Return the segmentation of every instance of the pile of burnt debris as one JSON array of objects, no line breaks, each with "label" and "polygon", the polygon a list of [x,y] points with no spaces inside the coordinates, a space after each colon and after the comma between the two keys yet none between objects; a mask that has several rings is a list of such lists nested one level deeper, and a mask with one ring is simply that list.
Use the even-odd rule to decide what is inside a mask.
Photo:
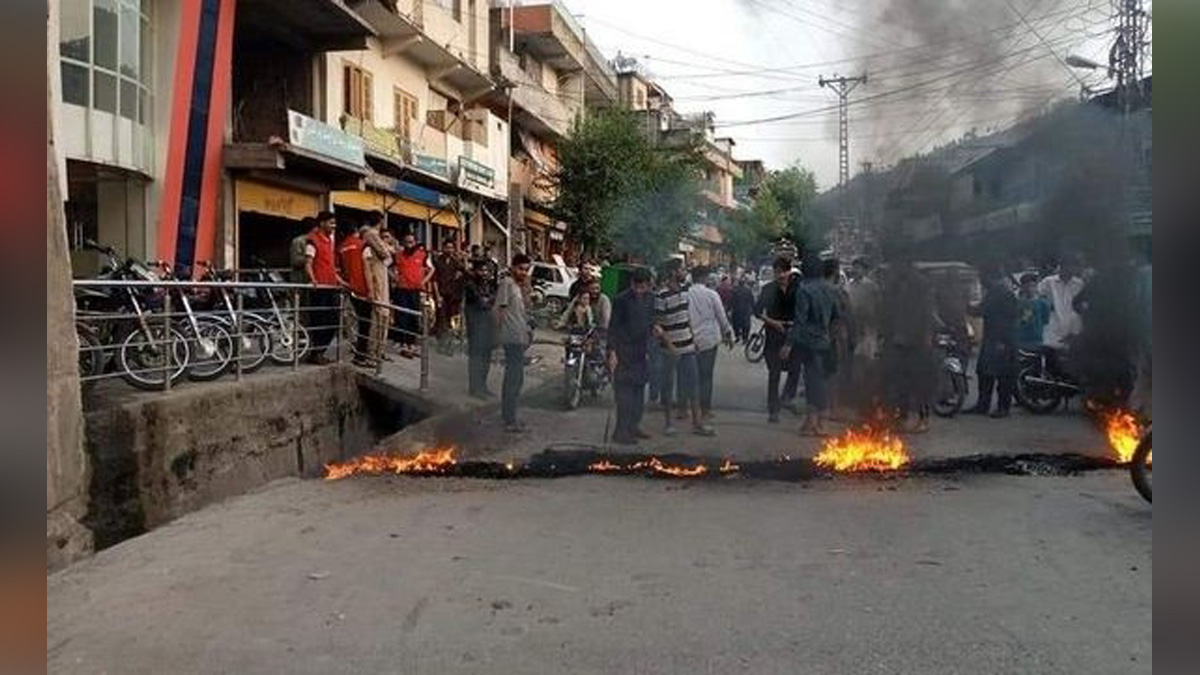
[{"label": "pile of burnt debris", "polygon": [[839,472],[819,466],[810,458],[783,457],[771,460],[741,461],[730,458],[715,458],[679,453],[660,454],[609,452],[599,446],[579,446],[548,449],[534,455],[525,462],[459,461],[444,453],[445,461],[434,463],[423,462],[414,467],[397,470],[377,470],[341,471],[329,476],[339,478],[357,473],[501,479],[557,478],[584,475],[614,475],[689,480],[725,480],[733,478],[795,482],[830,477],[840,474],[906,476],[965,474],[1001,474],[1027,476],[1063,476],[1093,470],[1117,468],[1120,464],[1109,458],[1070,454],[975,455],[947,458],[916,459],[896,470]]}]

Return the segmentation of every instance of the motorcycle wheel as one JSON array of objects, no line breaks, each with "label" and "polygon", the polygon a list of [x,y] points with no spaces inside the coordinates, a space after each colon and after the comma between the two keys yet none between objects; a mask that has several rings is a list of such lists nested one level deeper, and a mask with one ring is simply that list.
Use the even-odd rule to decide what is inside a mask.
[{"label": "motorcycle wheel", "polygon": [[[235,339],[235,358],[241,361],[242,373],[248,373],[256,371],[266,363],[270,349],[271,342],[269,325],[262,319],[253,315],[244,315],[242,319],[242,334],[239,339]],[[230,327],[231,335],[235,332],[235,327]]]},{"label": "motorcycle wheel", "polygon": [[1018,373],[1015,390],[1015,396],[1019,404],[1031,413],[1042,415],[1054,412],[1062,402],[1062,397],[1043,386],[1029,383],[1029,379],[1040,375],[1040,369],[1035,367],[1026,367]]},{"label": "motorcycle wheel", "polygon": [[1137,491],[1148,503],[1152,503],[1152,432],[1147,432],[1136,449],[1131,459],[1130,466],[1132,481]]},{"label": "motorcycle wheel", "polygon": [[295,350],[293,346],[293,322],[286,319],[284,325],[272,324],[270,335],[271,341],[268,356],[271,361],[279,365],[291,365],[294,359],[303,359],[309,348],[309,337],[307,329],[301,324],[295,326]]},{"label": "motorcycle wheel", "polygon": [[584,364],[582,356],[574,367],[564,370],[565,375],[564,390],[564,402],[568,410],[574,410],[578,408],[580,404],[582,396],[582,381]]},{"label": "motorcycle wheel", "polygon": [[91,327],[76,325],[77,331],[81,390],[85,395],[94,387],[98,378],[103,373],[105,362],[104,346]]},{"label": "motorcycle wheel", "polygon": [[[125,337],[117,351],[117,366],[128,383],[142,390],[158,390],[163,389],[168,378],[172,384],[183,375],[188,365],[190,354],[188,342],[184,335],[173,327],[169,334],[169,349],[161,349],[162,344],[167,341],[164,337],[162,326],[156,324],[147,331],[137,328],[133,330]],[[170,359],[166,378],[162,377],[164,366],[164,359]]]},{"label": "motorcycle wheel", "polygon": [[229,331],[215,321],[207,320],[198,320],[195,332],[188,325],[184,333],[192,341],[191,352],[193,357],[187,371],[188,378],[195,381],[210,381],[218,379],[226,373],[233,364],[235,345]]},{"label": "motorcycle wheel", "polygon": [[945,418],[951,418],[957,415],[962,409],[967,393],[966,378],[958,374],[951,374],[950,378],[951,390],[934,402],[933,410],[936,415]]},{"label": "motorcycle wheel", "polygon": [[765,339],[762,331],[752,334],[748,340],[744,348],[745,357],[749,362],[754,363],[761,361],[764,355]]}]

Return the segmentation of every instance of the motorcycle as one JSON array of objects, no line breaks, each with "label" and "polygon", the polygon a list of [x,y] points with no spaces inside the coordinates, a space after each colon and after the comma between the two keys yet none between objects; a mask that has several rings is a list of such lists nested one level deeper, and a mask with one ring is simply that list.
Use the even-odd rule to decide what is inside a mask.
[{"label": "motorcycle", "polygon": [[1018,371],[1016,383],[1015,394],[1018,403],[1031,413],[1040,415],[1052,413],[1067,400],[1083,393],[1083,389],[1073,377],[1067,374],[1062,362],[1062,352],[1058,354],[1059,358],[1054,359],[1047,350],[1031,350],[1019,349],[1018,354]]},{"label": "motorcycle", "polygon": [[587,390],[594,399],[609,382],[609,373],[598,338],[596,328],[584,331],[578,330],[570,332],[565,342],[564,369],[564,402],[568,410],[574,410],[580,405],[583,392]]},{"label": "motorcycle", "polygon": [[939,383],[938,394],[933,404],[933,410],[938,416],[947,418],[954,417],[963,408],[968,392],[968,376],[966,371],[969,355],[956,338],[951,333],[940,333],[935,336],[935,346],[939,354]]}]

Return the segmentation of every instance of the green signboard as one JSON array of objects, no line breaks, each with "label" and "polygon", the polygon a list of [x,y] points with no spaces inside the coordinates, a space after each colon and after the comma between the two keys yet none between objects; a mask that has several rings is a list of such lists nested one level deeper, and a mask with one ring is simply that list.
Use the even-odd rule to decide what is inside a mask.
[{"label": "green signboard", "polygon": [[289,109],[288,114],[289,142],[294,146],[358,167],[366,167],[363,139],[352,136],[333,126]]},{"label": "green signboard", "polygon": [[412,165],[419,170],[436,175],[449,181],[450,175],[449,166],[445,159],[413,152],[412,155]]}]

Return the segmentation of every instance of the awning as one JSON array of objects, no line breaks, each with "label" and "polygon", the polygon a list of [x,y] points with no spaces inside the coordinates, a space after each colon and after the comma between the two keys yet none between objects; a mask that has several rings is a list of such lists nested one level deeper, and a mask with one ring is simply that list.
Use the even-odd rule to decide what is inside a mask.
[{"label": "awning", "polygon": [[369,211],[384,211],[422,221],[429,221],[442,226],[457,229],[461,227],[454,213],[447,210],[442,210],[405,199],[395,195],[370,191],[335,191],[330,193],[333,205]]},{"label": "awning", "polygon": [[246,211],[296,220],[317,215],[321,208],[319,195],[289,189],[255,181],[240,179],[235,181],[234,188],[235,207],[237,211]]}]

